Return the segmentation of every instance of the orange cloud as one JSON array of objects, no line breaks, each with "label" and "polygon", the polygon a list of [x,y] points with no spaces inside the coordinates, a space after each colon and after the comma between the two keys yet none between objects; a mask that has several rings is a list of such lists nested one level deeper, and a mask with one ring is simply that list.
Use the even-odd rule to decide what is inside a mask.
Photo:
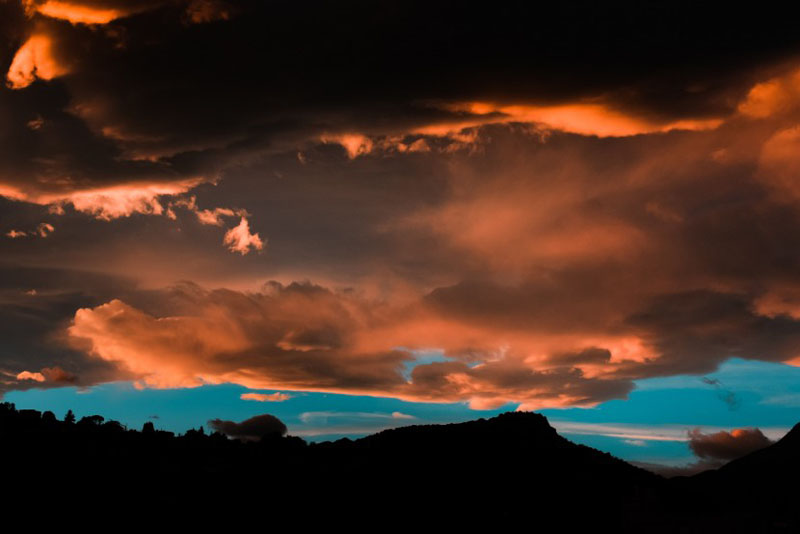
[{"label": "orange cloud", "polygon": [[57,366],[55,367],[47,367],[43,368],[38,372],[22,371],[16,375],[16,379],[20,381],[29,380],[37,382],[47,382],[64,384],[76,382],[77,377]]},{"label": "orange cloud", "polygon": [[40,237],[45,238],[55,230],[54,226],[48,223],[40,223],[37,227],[37,232]]},{"label": "orange cloud", "polygon": [[105,8],[64,1],[54,0],[47,0],[43,3],[39,3],[29,2],[30,10],[34,11],[44,16],[68,21],[73,24],[105,24],[123,16],[129,15],[133,11],[126,11],[118,9]]},{"label": "orange cloud", "polygon": [[650,120],[626,114],[599,103],[577,103],[549,106],[515,105],[494,104],[486,102],[468,102],[443,105],[442,109],[466,116],[458,119],[446,120],[414,128],[402,135],[386,135],[370,136],[359,133],[325,134],[319,138],[324,143],[335,143],[341,145],[351,160],[377,151],[401,153],[428,152],[432,150],[426,137],[440,138],[450,142],[438,151],[453,152],[466,149],[474,151],[478,138],[477,128],[488,125],[518,123],[537,126],[539,136],[546,136],[549,129],[589,136],[606,137],[622,137],[665,132],[676,130],[693,131],[714,130],[724,122],[721,118],[662,121]]},{"label": "orange cloud", "polygon": [[159,319],[146,314],[117,299],[93,309],[81,309],[76,312],[73,326],[69,328],[70,335],[90,341],[89,351],[101,359],[120,363],[129,371],[143,377],[137,385],[158,388],[195,387],[207,383],[218,383],[226,380],[214,371],[209,359],[216,355],[244,350],[250,346],[245,334],[233,318],[226,318],[213,310],[205,317],[176,317]]},{"label": "orange cloud", "polygon": [[23,237],[33,236],[43,238],[47,237],[55,230],[54,226],[48,223],[41,223],[33,230],[29,231],[25,231],[13,229],[7,232],[5,235],[10,238],[15,239]]},{"label": "orange cloud", "polygon": [[[246,294],[226,290],[209,292],[196,288],[179,289],[170,301],[186,303],[185,313],[158,318],[116,300],[95,308],[79,309],[68,332],[72,340],[91,355],[116,364],[138,378],[140,387],[185,387],[228,382],[255,389],[321,391],[393,397],[408,400],[439,402],[468,401],[473,408],[482,409],[520,402],[526,409],[575,405],[589,406],[610,398],[625,396],[633,384],[599,373],[587,378],[577,367],[584,359],[570,356],[562,362],[526,357],[553,346],[566,347],[565,338],[548,340],[546,335],[508,332],[501,329],[478,329],[467,323],[447,323],[417,304],[409,313],[351,295],[330,292],[316,286],[294,284],[288,287],[274,285],[264,293]],[[415,360],[409,352],[395,350],[399,346],[423,348],[423,344],[449,349],[452,356],[447,362],[415,365],[409,381],[403,374],[403,363]],[[478,349],[468,357],[458,353],[470,340],[497,350]],[[580,335],[573,335],[571,343],[580,347]],[[260,394],[246,394],[250,400],[263,400]]]},{"label": "orange cloud", "polygon": [[227,208],[201,209],[197,206],[195,195],[188,198],[179,199],[170,203],[167,212],[168,217],[175,219],[174,208],[183,208],[193,213],[201,224],[205,225],[222,226],[224,217],[243,216],[247,215],[247,212],[243,210],[235,210]]},{"label": "orange cloud", "polygon": [[757,84],[751,88],[746,97],[738,106],[738,111],[748,117],[761,119],[782,114],[797,108],[800,103],[800,68]]},{"label": "orange cloud", "polygon": [[334,135],[325,134],[319,139],[324,143],[335,143],[341,145],[346,151],[350,160],[359,156],[368,154],[374,149],[374,142],[368,137],[362,134],[350,133]]},{"label": "orange cloud", "polygon": [[795,126],[779,130],[768,139],[762,147],[757,175],[772,191],[776,200],[783,202],[794,202],[800,199],[800,159],[800,126]]},{"label": "orange cloud", "polygon": [[283,402],[293,397],[289,394],[278,392],[269,394],[255,393],[247,393],[241,394],[240,398],[243,400],[251,400],[261,402]]},{"label": "orange cloud", "polygon": [[27,87],[37,79],[48,80],[67,74],[70,70],[58,61],[53,52],[53,43],[50,37],[44,34],[39,33],[31,36],[15,54],[6,76],[8,86],[13,89],[21,89]]},{"label": "orange cloud", "polygon": [[159,198],[165,196],[173,196],[185,193],[205,181],[200,177],[172,182],[131,183],[81,190],[58,192],[26,192],[19,188],[0,184],[0,195],[15,200],[56,207],[68,204],[73,206],[75,210],[92,215],[98,219],[107,220],[139,214],[162,215],[166,211]]},{"label": "orange cloud", "polygon": [[244,255],[248,254],[251,250],[263,250],[264,244],[258,233],[252,234],[250,230],[248,221],[245,217],[241,217],[239,225],[227,231],[222,242],[231,251]]},{"label": "orange cloud", "polygon": [[23,371],[16,375],[16,380],[30,380],[38,382],[44,382],[46,379],[42,373],[36,372]]},{"label": "orange cloud", "polygon": [[[784,361],[797,355],[800,338],[778,323],[753,315],[745,303],[732,296],[695,292],[657,300],[635,320],[607,295],[595,302],[581,297],[576,301],[562,291],[550,295],[547,288],[462,285],[440,289],[404,304],[373,300],[354,292],[335,292],[309,284],[269,284],[262,292],[208,291],[191,284],[180,285],[161,295],[151,294],[151,305],[158,309],[158,301],[168,302],[169,315],[158,317],[118,300],[76,312],[68,333],[75,347],[119,367],[125,376],[136,376],[140,387],[172,388],[231,382],[252,389],[329,392],[388,397],[421,402],[466,402],[474,409],[489,409],[513,403],[527,410],[574,406],[592,406],[610,399],[624,398],[634,387],[633,379],[706,369],[733,354]],[[417,361],[418,351],[440,351],[443,361]],[[722,317],[706,315],[708,308],[722,313]]]},{"label": "orange cloud", "polygon": [[436,124],[415,129],[414,133],[443,136],[459,132],[463,129],[487,124],[516,122],[542,124],[548,128],[573,133],[603,137],[621,137],[675,130],[707,130],[716,128],[722,123],[722,119],[706,119],[657,122],[636,117],[614,110],[606,105],[597,103],[577,103],[547,106],[493,104],[488,102],[469,102],[446,105],[445,110],[471,114],[468,118],[448,123]]}]

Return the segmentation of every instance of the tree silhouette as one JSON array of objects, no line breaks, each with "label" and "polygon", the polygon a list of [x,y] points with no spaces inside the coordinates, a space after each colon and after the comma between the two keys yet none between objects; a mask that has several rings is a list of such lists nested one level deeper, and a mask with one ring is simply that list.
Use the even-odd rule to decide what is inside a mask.
[{"label": "tree silhouette", "polygon": [[71,409],[69,409],[66,414],[64,418],[64,422],[68,424],[74,424],[76,419],[75,415]]}]

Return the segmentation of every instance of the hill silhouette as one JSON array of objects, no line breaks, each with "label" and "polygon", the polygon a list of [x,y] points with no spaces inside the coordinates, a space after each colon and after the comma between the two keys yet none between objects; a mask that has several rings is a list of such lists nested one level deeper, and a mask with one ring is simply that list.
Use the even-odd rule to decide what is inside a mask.
[{"label": "hill silhouette", "polygon": [[733,462],[718,470],[688,478],[666,479],[597,450],[570,442],[558,434],[541,414],[517,412],[456,424],[410,426],[381,432],[361,439],[308,444],[300,438],[284,435],[285,427],[269,418],[255,418],[246,427],[269,430],[259,439],[231,439],[220,432],[206,433],[202,428],[179,435],[157,430],[148,422],[140,432],[97,416],[60,421],[50,412],[19,410],[9,403],[0,404],[0,449],[4,465],[3,504],[25,516],[73,517],[78,510],[89,510],[97,521],[151,514],[179,524],[196,521],[230,527],[276,527],[280,525],[359,528],[471,528],[512,529],[524,525],[531,531],[692,532],[798,532],[796,479],[800,462],[800,425],[774,445]]}]

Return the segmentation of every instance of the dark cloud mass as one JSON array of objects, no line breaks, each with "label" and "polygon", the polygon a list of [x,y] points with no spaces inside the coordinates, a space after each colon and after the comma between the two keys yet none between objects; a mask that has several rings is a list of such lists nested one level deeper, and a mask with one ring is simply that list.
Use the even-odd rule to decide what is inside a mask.
[{"label": "dark cloud mass", "polygon": [[733,460],[770,445],[774,442],[768,438],[757,428],[751,429],[737,429],[730,432],[722,431],[709,434],[705,434],[698,430],[689,431],[689,446],[697,457],[708,460],[725,461]]},{"label": "dark cloud mass", "polygon": [[[8,0],[0,2],[0,65],[6,81],[0,92],[0,292],[0,390],[133,380],[141,387],[172,388],[231,382],[258,389],[326,391],[439,402],[463,401],[478,409],[516,403],[527,409],[594,404],[627,396],[639,378],[708,373],[730,357],[800,364],[800,53],[794,8],[737,10],[683,2],[615,3],[504,3],[474,10],[420,2],[309,3],[218,0],[156,1]],[[445,362],[416,362],[420,351],[441,351]],[[709,384],[733,410],[737,397],[719,384]]]},{"label": "dark cloud mass", "polygon": [[287,428],[284,423],[274,416],[269,414],[264,414],[255,416],[239,423],[232,421],[217,419],[210,420],[209,425],[211,429],[222,433],[232,438],[248,441],[253,441],[258,440],[265,436],[282,436],[286,434]]}]

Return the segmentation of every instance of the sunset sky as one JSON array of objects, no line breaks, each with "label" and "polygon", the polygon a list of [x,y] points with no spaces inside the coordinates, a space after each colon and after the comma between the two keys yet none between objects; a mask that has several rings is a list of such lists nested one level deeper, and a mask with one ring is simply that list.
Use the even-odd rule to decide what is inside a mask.
[{"label": "sunset sky", "polygon": [[541,410],[565,436],[636,462],[679,466],[726,458],[703,453],[708,442],[779,438],[800,419],[800,40],[796,14],[773,10],[732,12],[686,2],[604,3],[498,3],[485,12],[446,2],[287,2],[268,0],[0,0],[0,251],[0,396],[22,408],[105,415],[137,428],[147,421],[179,433],[215,418],[238,421],[264,412],[278,416],[293,434],[313,440],[362,435],[393,426],[469,420],[511,410]]}]

